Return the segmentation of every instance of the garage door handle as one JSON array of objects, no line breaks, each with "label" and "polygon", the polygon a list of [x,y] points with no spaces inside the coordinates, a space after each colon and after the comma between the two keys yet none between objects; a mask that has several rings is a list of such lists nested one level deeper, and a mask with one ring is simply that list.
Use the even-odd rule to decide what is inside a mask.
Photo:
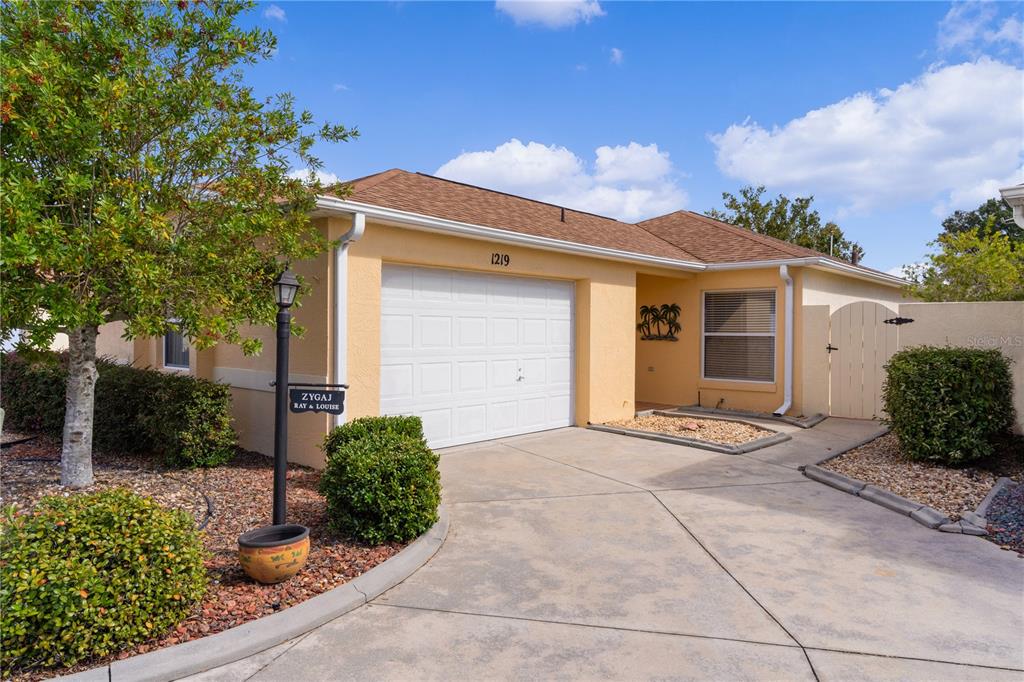
[{"label": "garage door handle", "polygon": [[830,353],[833,351],[836,351],[840,349],[837,347],[832,346],[830,342],[826,347],[827,352]]}]

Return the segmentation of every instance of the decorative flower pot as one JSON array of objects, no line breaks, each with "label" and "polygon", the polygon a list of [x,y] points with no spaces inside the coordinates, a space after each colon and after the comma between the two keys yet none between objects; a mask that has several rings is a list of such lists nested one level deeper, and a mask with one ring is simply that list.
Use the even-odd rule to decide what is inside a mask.
[{"label": "decorative flower pot", "polygon": [[266,526],[249,531],[238,537],[239,560],[246,573],[252,578],[260,583],[271,584],[282,582],[291,578],[301,569],[307,560],[309,549],[309,528],[296,524],[283,524]]}]

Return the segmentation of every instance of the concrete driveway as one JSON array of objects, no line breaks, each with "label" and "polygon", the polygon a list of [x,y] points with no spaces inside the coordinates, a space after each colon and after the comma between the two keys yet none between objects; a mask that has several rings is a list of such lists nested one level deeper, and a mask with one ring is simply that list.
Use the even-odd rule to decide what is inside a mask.
[{"label": "concrete driveway", "polygon": [[567,429],[451,449],[441,453],[445,498],[451,514],[450,534],[436,557],[406,581],[369,604],[299,638],[246,660],[196,676],[194,680],[486,679],[909,680],[1024,680],[1024,560],[980,539],[935,532],[870,503],[807,480],[795,469],[869,437],[879,429],[875,423],[830,419],[810,430],[790,429],[792,441],[746,455],[729,455],[580,429]]}]

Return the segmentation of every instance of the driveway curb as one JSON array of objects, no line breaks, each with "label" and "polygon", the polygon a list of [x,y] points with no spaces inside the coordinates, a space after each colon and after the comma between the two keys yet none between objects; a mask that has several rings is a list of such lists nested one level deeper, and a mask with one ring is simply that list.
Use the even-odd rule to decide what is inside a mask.
[{"label": "driveway curb", "polygon": [[198,673],[248,657],[306,633],[366,603],[403,581],[433,557],[446,539],[450,521],[447,509],[443,505],[439,510],[439,520],[425,533],[396,555],[349,582],[280,612],[248,622],[216,634],[133,657],[79,673],[53,679],[78,682],[128,682],[166,682]]}]

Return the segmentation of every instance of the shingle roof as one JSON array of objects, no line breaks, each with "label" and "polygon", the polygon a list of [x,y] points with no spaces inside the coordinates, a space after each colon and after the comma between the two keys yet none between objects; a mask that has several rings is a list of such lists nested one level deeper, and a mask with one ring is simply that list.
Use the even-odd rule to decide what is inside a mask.
[{"label": "shingle roof", "polygon": [[[695,262],[722,263],[819,257],[842,263],[816,251],[763,235],[689,211],[682,210],[634,224],[420,173],[393,169],[351,181],[351,201],[461,222],[576,243],[620,250],[638,254]],[[884,274],[858,265],[865,272]]]},{"label": "shingle roof", "polygon": [[813,250],[760,234],[689,211],[682,210],[637,223],[644,229],[710,263],[785,259],[824,255]]},{"label": "shingle roof", "polygon": [[351,181],[352,192],[348,199],[352,201],[422,214],[445,219],[577,243],[685,261],[697,261],[693,255],[665,241],[636,225],[592,214],[422,174],[394,169]]}]

